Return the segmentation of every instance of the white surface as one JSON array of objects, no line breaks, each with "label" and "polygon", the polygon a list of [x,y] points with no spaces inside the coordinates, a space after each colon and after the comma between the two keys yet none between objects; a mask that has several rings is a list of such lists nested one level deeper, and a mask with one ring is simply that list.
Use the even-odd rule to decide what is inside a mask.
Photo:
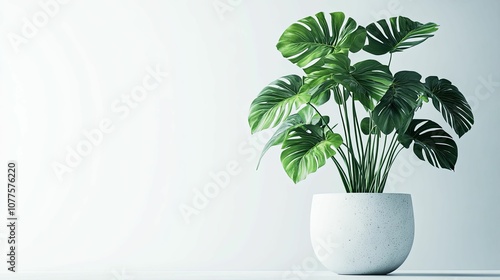
[{"label": "white surface", "polygon": [[[250,103],[264,86],[281,75],[301,72],[274,49],[283,30],[296,20],[320,11],[343,11],[363,25],[386,16],[404,15],[423,22],[434,21],[441,26],[436,36],[417,47],[393,57],[394,70],[413,69],[425,76],[436,75],[449,79],[461,89],[473,106],[476,122],[470,133],[457,140],[460,152],[456,172],[437,170],[404,151],[394,166],[388,192],[412,193],[416,227],[414,247],[402,269],[500,269],[500,196],[498,164],[499,123],[500,39],[495,30],[500,24],[500,1],[404,0],[361,1],[357,0],[220,0],[233,6],[221,15],[214,8],[215,0],[101,0],[69,1],[15,51],[7,36],[11,33],[21,34],[26,21],[43,10],[39,3],[49,0],[0,1],[0,178],[5,178],[4,163],[11,158],[19,161],[19,270],[24,271],[96,270],[109,271],[123,267],[127,270],[284,270],[303,266],[304,261],[314,256],[309,235],[309,213],[313,193],[344,192],[333,164],[329,164],[300,184],[294,186],[282,169],[277,148],[270,151],[263,160],[259,171],[255,171],[258,155],[266,139],[263,135],[250,136],[246,118]],[[87,139],[83,132],[97,129],[101,121],[110,118],[115,128],[59,182],[52,166],[54,162],[64,162],[70,148]],[[148,74],[148,68],[158,66],[170,74],[142,102],[133,102],[134,109],[125,101]],[[185,220],[179,209],[182,205],[194,207],[193,202],[205,188],[212,191],[212,198],[198,202],[199,209]],[[0,226],[0,255],[6,255],[6,227]],[[6,209],[6,191],[0,191],[0,213]],[[429,104],[420,114],[440,117]],[[0,273],[5,273],[4,265],[0,265]],[[216,183],[220,191],[212,190]]]},{"label": "white surface", "polygon": [[331,272],[302,271],[297,274],[291,274],[287,271],[185,271],[135,271],[117,270],[110,273],[94,272],[66,273],[62,272],[56,273],[25,273],[14,276],[12,279],[28,280],[35,279],[51,279],[55,280],[64,279],[70,279],[74,280],[87,279],[102,280],[100,279],[125,280],[137,279],[146,280],[156,280],[160,279],[171,280],[282,280],[304,279],[313,280],[340,280],[344,279],[355,280],[383,279],[398,280],[420,279],[433,280],[475,280],[500,279],[500,271],[485,270],[481,271],[472,270],[472,271],[459,270],[439,271],[398,271],[389,275],[381,276],[355,276],[357,275],[346,276],[338,275]]}]

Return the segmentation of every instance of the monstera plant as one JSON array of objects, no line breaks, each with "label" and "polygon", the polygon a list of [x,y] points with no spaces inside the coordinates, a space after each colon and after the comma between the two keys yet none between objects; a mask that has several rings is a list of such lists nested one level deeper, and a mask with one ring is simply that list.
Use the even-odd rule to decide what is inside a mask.
[{"label": "monstera plant", "polygon": [[[421,23],[402,16],[377,21],[364,27],[359,25],[351,18],[346,18],[343,12],[335,12],[328,15],[321,13],[302,19],[288,27],[280,37],[277,48],[285,58],[303,70],[301,75],[292,74],[281,77],[264,88],[251,104],[248,120],[252,133],[275,128],[274,134],[264,148],[261,157],[273,146],[281,146],[281,162],[288,176],[296,183],[306,178],[308,174],[315,172],[331,158],[348,193],[379,193],[383,192],[392,165],[402,149],[413,147],[413,151],[417,157],[439,168],[454,170],[458,155],[457,145],[452,137],[437,122],[423,118],[416,118],[416,112],[424,105],[431,102],[454,132],[460,137],[470,130],[474,122],[472,111],[463,94],[449,80],[435,76],[423,77],[415,71],[405,70],[393,73],[390,68],[393,56],[422,43],[431,37],[439,27],[434,23]],[[381,62],[375,59],[352,61],[350,55],[360,51],[382,58]]]}]

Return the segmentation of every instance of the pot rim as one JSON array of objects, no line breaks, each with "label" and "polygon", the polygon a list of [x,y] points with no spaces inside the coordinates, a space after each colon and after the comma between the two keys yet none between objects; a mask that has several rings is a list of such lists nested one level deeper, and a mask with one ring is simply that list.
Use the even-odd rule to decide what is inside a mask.
[{"label": "pot rim", "polygon": [[313,194],[313,197],[318,197],[337,196],[374,196],[372,195],[379,196],[411,196],[411,194],[407,193],[370,193],[366,192],[368,193],[321,193]]}]

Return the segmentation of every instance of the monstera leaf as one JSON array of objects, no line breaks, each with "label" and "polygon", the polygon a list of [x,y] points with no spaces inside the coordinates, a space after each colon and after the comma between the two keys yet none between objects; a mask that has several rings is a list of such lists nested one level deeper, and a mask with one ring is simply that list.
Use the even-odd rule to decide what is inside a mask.
[{"label": "monstera leaf", "polygon": [[289,116],[293,109],[297,109],[302,105],[306,103],[310,100],[311,96],[306,92],[300,91],[303,84],[302,77],[295,75],[287,75],[273,82],[262,90],[257,97],[251,104],[248,120],[252,133],[260,131],[264,129],[275,127],[283,121]]},{"label": "monstera leaf", "polygon": [[315,81],[310,79],[306,77],[305,80],[305,85],[302,87],[303,91],[307,91],[311,96],[310,102],[315,105],[321,105],[325,103],[330,99],[331,95],[331,90],[337,86],[337,84],[335,81],[331,80],[320,82]]},{"label": "monstera leaf", "polygon": [[366,28],[368,40],[368,44],[363,49],[371,54],[380,55],[388,53],[400,52],[406,49],[417,45],[423,42],[433,36],[433,32],[437,31],[438,27],[435,23],[428,23],[424,24],[410,20],[409,18],[400,16],[398,17],[393,17],[389,19],[390,27],[386,20],[380,20],[367,26]]},{"label": "monstera leaf", "polygon": [[[374,101],[379,101],[384,94],[388,89],[392,82],[392,76],[388,67],[374,60],[365,60],[350,66],[351,60],[344,54],[331,54],[324,58],[321,66],[315,66],[313,71],[307,77],[311,80],[310,84],[315,85],[332,81],[340,84],[350,92],[355,100],[359,100],[366,108],[373,109],[374,105]],[[337,103],[341,100],[336,99]]]},{"label": "monstera leaf", "polygon": [[277,48],[285,58],[289,59],[292,63],[296,64],[303,69],[314,60],[321,58],[331,53],[346,53],[347,51],[356,52],[360,50],[364,45],[366,37],[366,32],[364,28],[360,26],[351,18],[345,19],[344,13],[340,12],[335,12],[330,14],[331,20],[330,19],[331,26],[329,26],[323,12],[316,14],[314,17],[310,16],[302,19],[288,27],[281,36],[277,44]]},{"label": "monstera leaf", "polygon": [[379,135],[379,129],[370,117],[366,117],[362,119],[360,123],[360,128],[362,132],[364,135],[368,135],[372,134]]},{"label": "monstera leaf", "polygon": [[299,111],[295,114],[289,116],[285,120],[278,128],[273,135],[268,141],[262,150],[257,166],[257,170],[260,165],[261,159],[269,149],[273,146],[281,144],[285,139],[289,132],[291,130],[300,126],[304,124],[310,124],[319,122],[318,116],[312,108],[311,106],[306,106]]},{"label": "monstera leaf", "polygon": [[432,76],[426,78],[425,85],[429,92],[428,94],[431,99],[434,106],[437,110],[441,112],[444,119],[454,130],[457,134],[460,137],[470,130],[474,122],[473,114],[470,106],[462,93],[449,81],[445,79],[438,79],[438,77]]},{"label": "monstera leaf", "polygon": [[335,155],[336,151],[342,143],[342,137],[338,134],[328,131],[324,134],[324,129],[319,125],[306,124],[295,128],[290,131],[282,146],[281,160],[284,168],[288,176],[296,183],[306,178],[307,175],[315,172],[326,163],[327,159]]},{"label": "monstera leaf", "polygon": [[398,136],[398,140],[405,148],[409,148],[409,147],[413,141],[413,150],[416,156],[420,159],[429,162],[432,166],[453,170],[457,161],[458,155],[458,148],[452,137],[447,133],[436,123],[432,121],[423,119],[415,119],[411,121],[409,126],[405,133]]},{"label": "monstera leaf", "polygon": [[338,85],[338,80],[334,79],[335,76],[344,75],[348,75],[350,71],[350,64],[351,62],[347,55],[343,54],[330,54],[323,58],[321,62],[309,68],[309,72],[306,77],[306,83],[311,87],[319,87],[325,84],[332,85],[332,87]]},{"label": "monstera leaf", "polygon": [[378,105],[374,108],[372,117],[374,122],[381,131],[386,134],[390,133],[395,129],[405,131],[407,126],[413,117],[416,108],[418,103],[419,96],[425,94],[425,87],[420,81],[421,75],[412,71],[400,71],[394,75],[394,79],[392,84],[389,89],[380,101]]}]

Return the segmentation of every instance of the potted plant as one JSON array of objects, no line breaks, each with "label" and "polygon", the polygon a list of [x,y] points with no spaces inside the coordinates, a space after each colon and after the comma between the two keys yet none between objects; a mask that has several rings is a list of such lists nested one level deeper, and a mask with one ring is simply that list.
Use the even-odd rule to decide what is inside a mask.
[{"label": "potted plant", "polygon": [[[402,149],[412,147],[416,156],[436,167],[453,170],[458,159],[458,150],[455,141],[439,124],[431,120],[415,117],[418,110],[425,104],[431,102],[459,137],[469,131],[474,122],[472,111],[463,94],[448,80],[432,76],[423,79],[419,73],[409,70],[391,72],[390,67],[393,55],[415,46],[431,38],[438,27],[434,22],[424,24],[401,16],[375,22],[363,27],[340,12],[333,12],[329,16],[321,13],[301,19],[287,28],[276,45],[283,56],[303,70],[304,74],[283,76],[266,86],[251,104],[248,120],[252,134],[265,129],[275,128],[274,134],[264,147],[259,161],[270,147],[280,145],[282,150],[280,158],[287,175],[296,183],[304,179],[331,160],[336,168],[346,190],[345,194],[314,194],[311,212],[311,241],[318,259],[329,269],[340,274],[387,274],[398,268],[408,256],[413,242],[414,225],[411,195],[383,193],[391,167]],[[372,59],[353,62],[349,55],[362,50],[376,56],[383,56],[385,63]],[[319,110],[322,104],[329,104],[333,118]],[[339,110],[332,111],[332,105]]]}]

